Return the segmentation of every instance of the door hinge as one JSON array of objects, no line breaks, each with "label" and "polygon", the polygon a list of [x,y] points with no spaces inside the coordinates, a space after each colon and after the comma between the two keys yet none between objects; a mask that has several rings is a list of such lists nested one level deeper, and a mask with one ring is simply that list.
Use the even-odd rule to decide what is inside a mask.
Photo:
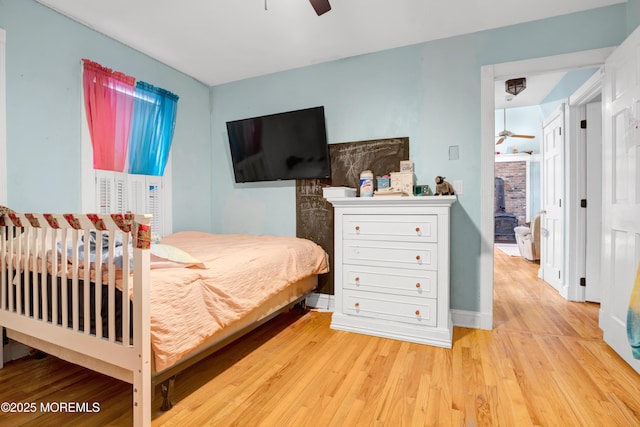
[{"label": "door hinge", "polygon": [[586,278],[582,277],[580,279],[580,286],[582,287],[586,287]]},{"label": "door hinge", "polygon": [[558,271],[558,278],[560,281],[561,277],[561,273],[559,269]]},{"label": "door hinge", "polygon": [[580,128],[583,129],[587,129],[587,120],[581,120],[580,124]]},{"label": "door hinge", "polygon": [[587,206],[587,199],[581,199],[580,206],[582,208],[586,208]]}]

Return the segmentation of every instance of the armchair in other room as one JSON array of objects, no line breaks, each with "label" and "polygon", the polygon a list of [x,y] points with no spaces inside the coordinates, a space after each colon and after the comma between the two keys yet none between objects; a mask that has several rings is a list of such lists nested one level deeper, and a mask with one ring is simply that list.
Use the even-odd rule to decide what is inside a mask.
[{"label": "armchair in other room", "polygon": [[537,214],[533,218],[529,226],[519,226],[514,228],[515,235],[519,250],[522,256],[529,261],[536,261],[540,259],[540,228],[541,214]]}]

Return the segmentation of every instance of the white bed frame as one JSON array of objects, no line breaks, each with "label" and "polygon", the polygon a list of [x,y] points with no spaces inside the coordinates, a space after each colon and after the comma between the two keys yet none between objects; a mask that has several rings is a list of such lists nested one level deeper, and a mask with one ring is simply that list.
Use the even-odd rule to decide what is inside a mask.
[{"label": "white bed frame", "polygon": [[[151,426],[152,373],[150,334],[150,304],[145,295],[149,295],[149,275],[150,215],[74,215],[13,214],[0,217],[0,326],[5,328],[7,337],[60,358],[133,384],[133,417],[135,426]],[[128,327],[122,326],[122,337],[115,337],[115,269],[113,265],[113,243],[109,249],[109,263],[103,266],[97,261],[96,269],[103,267],[109,270],[108,283],[101,285],[109,287],[109,324],[106,333],[107,337],[103,339],[102,322],[95,321],[95,334],[91,334],[89,329],[90,304],[96,304],[96,318],[100,319],[101,292],[95,292],[95,301],[89,301],[89,269],[80,270],[77,246],[90,230],[100,230],[109,236],[112,243],[117,232],[123,231],[124,259],[128,259],[129,241],[133,241],[133,311],[126,299],[129,294],[129,281],[123,281],[122,325],[128,325],[132,315],[134,333],[131,341]],[[36,261],[57,252],[56,241],[69,241],[74,249],[71,258],[67,258],[66,251],[61,252],[60,265],[71,265],[70,273],[60,268],[56,262],[50,263],[53,277],[60,276],[63,285],[59,296],[56,285],[51,286],[50,296],[47,291],[45,262]],[[25,276],[24,287],[15,285],[13,278],[24,270],[38,271],[32,278]],[[84,287],[83,312],[79,311],[78,288],[81,280]],[[72,311],[72,322],[63,314],[61,324],[57,324],[59,300],[62,314]],[[41,305],[22,303],[40,298],[44,301]],[[123,266],[123,277],[129,276],[129,265],[125,262]],[[15,268],[7,255],[16,253]],[[79,329],[79,318],[84,318],[85,331]],[[71,295],[67,294],[66,280],[71,280]],[[69,308],[68,297],[72,302]],[[47,320],[50,313],[52,320]]]},{"label": "white bed frame", "polygon": [[[237,339],[297,304],[301,304],[304,312],[307,294],[293,297],[258,320],[205,347],[163,372],[154,372],[150,336],[150,304],[148,296],[150,292],[150,215],[118,214],[10,214],[0,217],[0,327],[4,327],[9,338],[54,356],[132,384],[133,388],[133,426],[151,426],[151,407],[155,386],[161,383],[164,399],[161,409],[168,410],[171,406],[170,396],[176,374]],[[104,280],[91,278],[89,269],[83,269],[78,248],[81,243],[89,247],[89,234],[92,230],[109,236],[108,260],[102,263],[102,250],[97,246],[95,271],[108,270],[108,277]],[[129,242],[132,242],[133,264],[131,272],[128,262],[123,263],[122,278],[133,272],[131,281],[121,281],[122,337],[116,336],[115,319],[116,270],[113,264],[115,235],[122,233],[123,260],[129,259]],[[103,292],[95,292],[95,298],[91,302],[89,292],[92,280],[97,288],[108,286],[108,325],[103,332],[100,310]],[[95,306],[95,333],[88,327],[80,330],[79,319],[84,319],[85,326],[90,324],[90,304]],[[48,295],[46,280],[48,276],[59,277],[62,285],[59,293],[53,284]],[[301,280],[306,290],[317,285],[317,276],[313,275]],[[66,251],[58,251],[57,242],[65,242],[65,246],[71,245],[72,254],[69,258]],[[15,280],[24,271],[38,272],[33,276]],[[82,310],[80,310],[78,286],[83,286]],[[31,299],[43,301],[38,305],[20,304]],[[61,323],[57,321],[59,314],[67,313],[71,310],[71,321],[63,314]],[[50,262],[52,254],[58,254],[59,262]],[[132,318],[133,338],[129,333],[128,325]],[[132,310],[127,298],[132,290]],[[64,284],[71,282],[71,294]],[[61,269],[58,265],[68,265],[68,270]],[[15,254],[13,263],[9,254]],[[37,262],[44,259],[49,262]]]}]

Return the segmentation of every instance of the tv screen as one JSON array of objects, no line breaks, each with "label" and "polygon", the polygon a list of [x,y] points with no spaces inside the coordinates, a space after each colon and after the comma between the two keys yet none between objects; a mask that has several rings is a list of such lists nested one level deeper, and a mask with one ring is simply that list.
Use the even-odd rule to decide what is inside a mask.
[{"label": "tv screen", "polygon": [[236,183],[298,179],[328,178],[330,174],[330,165],[328,145],[326,134],[324,108],[322,106],[226,122],[235,179]]}]

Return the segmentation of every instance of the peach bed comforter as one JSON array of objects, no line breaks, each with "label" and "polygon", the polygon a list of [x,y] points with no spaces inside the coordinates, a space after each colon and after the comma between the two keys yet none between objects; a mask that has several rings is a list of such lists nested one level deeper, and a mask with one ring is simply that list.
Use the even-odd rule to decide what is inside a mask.
[{"label": "peach bed comforter", "polygon": [[181,232],[163,238],[161,242],[182,249],[203,262],[207,268],[163,268],[151,270],[151,337],[155,360],[155,371],[159,372],[171,366],[212,340],[226,328],[238,323],[241,319],[256,313],[263,304],[268,304],[276,294],[283,292],[294,283],[308,276],[329,272],[327,253],[319,246],[308,240],[290,237],[211,234],[200,232]]}]

